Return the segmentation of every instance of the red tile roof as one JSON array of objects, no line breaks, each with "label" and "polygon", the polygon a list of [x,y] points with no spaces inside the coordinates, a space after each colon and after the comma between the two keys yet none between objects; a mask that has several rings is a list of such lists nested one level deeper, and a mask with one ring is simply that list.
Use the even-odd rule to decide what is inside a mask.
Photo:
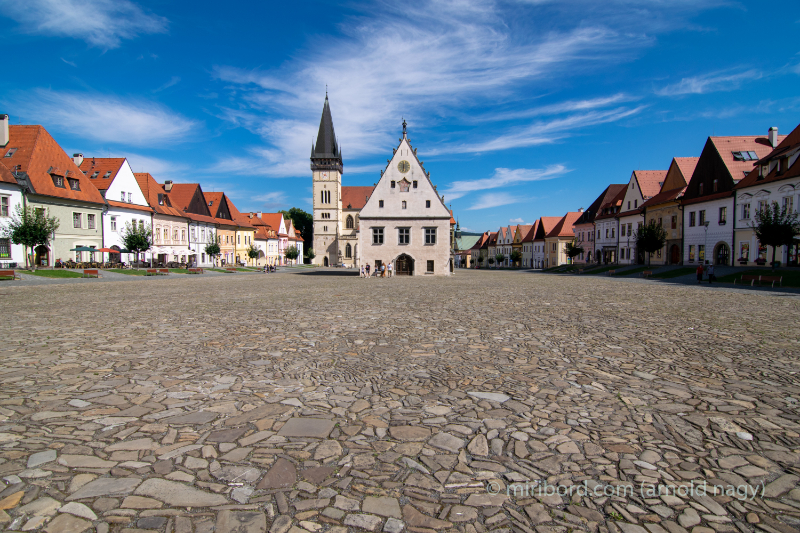
[{"label": "red tile roof", "polygon": [[535,235],[534,240],[543,240],[547,236],[563,217],[540,217],[538,226],[537,231]]},{"label": "red tile roof", "polygon": [[731,191],[725,191],[716,193],[693,198],[689,199],[685,199],[681,201],[681,205],[688,205],[710,201],[733,196],[734,193]]},{"label": "red tile roof", "polygon": [[[759,160],[765,157],[774,150],[773,149],[767,137],[761,136],[732,136],[730,137],[709,137],[709,138],[729,171],[735,183],[739,181],[754,168],[756,161],[736,161],[732,152],[749,151],[754,151]],[[785,140],[786,136],[779,136],[779,143]]]},{"label": "red tile roof", "polygon": [[[165,193],[161,185],[148,173],[134,173],[134,176],[149,205],[156,213],[160,214],[186,218],[186,214],[172,206],[169,200],[169,195]],[[158,204],[158,194],[162,194],[163,205]]]},{"label": "red tile roof", "polygon": [[529,226],[530,229],[527,232],[523,237],[522,242],[533,242],[538,227],[541,221],[536,220],[534,224]]},{"label": "red tile roof", "polygon": [[656,195],[660,190],[666,176],[668,170],[635,170],[634,174],[641,192],[644,200],[646,200]]},{"label": "red tile roof", "polygon": [[682,174],[686,183],[688,183],[692,175],[699,160],[699,157],[675,157],[674,160]]},{"label": "red tile roof", "polygon": [[[594,219],[595,220],[599,220],[611,218],[618,216],[619,212],[615,209],[610,209],[621,206],[627,191],[627,185],[621,188],[611,200],[601,205],[600,209]],[[604,214],[603,211],[608,208],[612,211]]]},{"label": "red tile roof", "polygon": [[[35,194],[93,203],[104,204],[104,198],[93,184],[83,174],[73,161],[41,125],[9,125],[10,142],[1,152],[0,162],[9,170],[14,170],[18,165],[20,172],[27,173]],[[65,188],[58,187],[54,184],[52,175],[65,177]],[[79,180],[79,190],[74,190],[66,183],[66,178]],[[8,151],[17,148],[10,157],[5,157]]]},{"label": "red tile roof", "polygon": [[685,186],[661,192],[645,202],[640,207],[640,209],[654,206],[678,199],[686,189]]},{"label": "red tile roof", "polygon": [[546,238],[561,237],[574,237],[573,229],[573,225],[580,217],[582,213],[580,212],[569,212],[560,218],[558,222],[546,236]]},{"label": "red tile roof", "polygon": [[262,213],[261,219],[276,232],[280,232],[280,224],[283,217],[282,213]]},{"label": "red tile roof", "polygon": [[592,223],[604,205],[612,201],[621,191],[625,191],[627,187],[627,184],[610,184],[582,214],[581,218],[575,223],[577,224]]},{"label": "red tile roof", "polygon": [[371,195],[374,189],[374,186],[342,186],[342,207],[345,209],[362,209]]},{"label": "red tile roof", "polygon": [[231,214],[233,220],[238,226],[251,229],[254,228],[250,221],[249,217],[245,215],[238,211],[236,207],[230,199],[226,197]]},{"label": "red tile roof", "polygon": [[[758,166],[751,171],[748,175],[735,186],[735,189],[741,189],[747,187],[793,178],[800,176],[800,158],[797,158],[793,165],[779,174],[777,166],[770,172],[761,179]],[[785,153],[790,151],[800,145],[800,124],[794,130],[779,143],[777,147],[759,161],[760,164],[765,164],[776,157],[780,157]]]},{"label": "red tile roof", "polygon": [[488,232],[484,232],[470,249],[471,250],[477,250],[481,249],[486,242],[488,240],[489,236]]},{"label": "red tile roof", "polygon": [[[107,190],[111,184],[125,161],[125,158],[85,158],[80,166],[80,168],[95,186],[98,190]],[[96,178],[91,177],[97,173]]]}]

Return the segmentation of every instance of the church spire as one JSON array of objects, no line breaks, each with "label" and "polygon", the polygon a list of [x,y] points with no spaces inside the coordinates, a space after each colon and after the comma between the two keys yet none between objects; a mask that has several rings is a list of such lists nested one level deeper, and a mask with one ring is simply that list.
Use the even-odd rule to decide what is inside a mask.
[{"label": "church spire", "polygon": [[316,144],[312,144],[311,165],[311,170],[338,170],[342,173],[342,161],[340,148],[336,139],[326,86],[326,94]]}]

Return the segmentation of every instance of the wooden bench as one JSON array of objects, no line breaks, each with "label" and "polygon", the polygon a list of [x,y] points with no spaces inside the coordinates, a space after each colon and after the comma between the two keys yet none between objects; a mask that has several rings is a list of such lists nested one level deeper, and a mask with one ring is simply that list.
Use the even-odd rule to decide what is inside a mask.
[{"label": "wooden bench", "polygon": [[764,282],[770,282],[772,287],[774,288],[774,284],[777,282],[781,287],[782,280],[782,276],[765,276],[761,275],[759,281],[760,285]]},{"label": "wooden bench", "polygon": [[189,268],[188,271],[189,274],[203,274],[203,269],[201,268]]},{"label": "wooden bench", "polygon": [[238,271],[237,270],[235,267],[227,267],[226,270],[226,272],[230,273],[234,273]]},{"label": "wooden bench", "polygon": [[643,275],[641,276],[646,278],[652,276],[653,272],[651,271],[644,271],[640,274]]},{"label": "wooden bench", "polygon": [[146,276],[153,276],[158,274],[157,270],[155,269],[147,269],[145,273]]},{"label": "wooden bench", "polygon": [[[756,275],[742,275],[741,279],[739,280],[742,284],[749,281],[752,287],[755,281],[760,281],[760,276]],[[736,284],[738,280],[734,280],[734,284]]]},{"label": "wooden bench", "polygon": [[16,274],[14,270],[0,270],[0,278],[9,278],[12,280],[21,279]]},{"label": "wooden bench", "polygon": [[100,276],[99,270],[95,269],[83,269],[83,277],[94,277],[99,278]]},{"label": "wooden bench", "polygon": [[169,273],[169,269],[167,268],[161,268],[157,269],[157,274],[162,275],[168,275]]},{"label": "wooden bench", "polygon": [[608,272],[607,270],[607,275],[609,276],[614,275],[616,271],[614,270],[609,270]]}]

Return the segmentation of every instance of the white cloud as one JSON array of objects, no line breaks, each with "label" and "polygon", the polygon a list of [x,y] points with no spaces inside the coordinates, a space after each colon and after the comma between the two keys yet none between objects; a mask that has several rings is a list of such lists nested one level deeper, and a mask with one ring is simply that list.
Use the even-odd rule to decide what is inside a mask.
[{"label": "white cloud", "polygon": [[525,225],[524,219],[520,217],[520,218],[509,219],[509,223],[512,224]]},{"label": "white cloud", "polygon": [[178,76],[172,76],[170,80],[161,86],[154,90],[152,91],[155,92],[160,92],[166,89],[175,85],[181,81],[181,78]]},{"label": "white cloud", "polygon": [[497,168],[491,177],[473,180],[463,180],[452,182],[442,193],[447,200],[455,200],[471,192],[499,188],[526,182],[546,180],[559,177],[570,171],[561,164],[550,166],[544,169],[527,169],[523,168],[517,169]]},{"label": "white cloud", "polygon": [[146,156],[126,151],[111,157],[125,157],[127,158],[133,172],[139,173],[143,172],[150,173],[158,181],[163,181],[169,179],[176,181],[188,181],[182,175],[190,171],[190,167],[184,164],[171,161],[150,156]]},{"label": "white cloud", "polygon": [[474,204],[466,209],[471,210],[478,210],[490,208],[517,203],[521,202],[525,199],[518,196],[507,193],[486,193],[481,196]]},{"label": "white cloud", "polygon": [[36,121],[55,129],[64,131],[79,137],[90,138],[107,143],[145,146],[183,140],[190,136],[192,131],[200,127],[200,123],[184,117],[157,103],[141,99],[131,99],[88,93],[60,92],[38,89],[21,96],[16,104],[21,113],[26,119]]},{"label": "white cloud", "polygon": [[82,39],[91,45],[106,49],[119,47],[123,39],[133,39],[139,35],[166,32],[168,23],[167,19],[147,12],[129,0],[24,0],[26,1],[0,1],[0,12],[19,23],[22,32],[50,36],[61,36]]},{"label": "white cloud", "polygon": [[703,94],[722,91],[730,91],[738,89],[744,82],[761,78],[763,74],[755,69],[751,69],[746,71],[740,72],[720,71],[704,75],[692,77],[682,78],[681,81],[656,90],[655,93],[662,96],[677,96],[689,94]]},{"label": "white cloud", "polygon": [[[430,3],[405,2],[400,5],[385,3],[371,7],[370,16],[346,21],[343,36],[327,36],[276,70],[250,70],[224,65],[215,67],[215,76],[227,85],[237,104],[221,110],[221,118],[259,134],[266,142],[267,162],[305,161],[291,169],[273,166],[265,172],[271,175],[305,175],[311,144],[316,136],[322,104],[322,92],[328,84],[334,124],[346,159],[384,153],[396,144],[402,116],[408,120],[411,139],[417,131],[436,125],[442,116],[473,123],[473,111],[497,107],[498,103],[525,100],[533,83],[548,89],[553,76],[571,76],[632,56],[630,50],[650,42],[651,37],[619,33],[608,27],[583,24],[561,32],[552,30],[520,33],[509,26],[518,9],[486,0],[441,0]],[[616,95],[594,101],[570,102],[528,115],[582,111],[624,100],[624,95]],[[249,155],[250,164],[240,160],[242,167],[262,166],[265,160]],[[532,141],[518,141],[515,145],[528,146]],[[455,143],[435,152],[447,152]]]},{"label": "white cloud", "polygon": [[262,210],[270,212],[288,206],[286,194],[280,190],[255,196],[254,196],[248,200],[250,204],[255,203],[260,204]]}]

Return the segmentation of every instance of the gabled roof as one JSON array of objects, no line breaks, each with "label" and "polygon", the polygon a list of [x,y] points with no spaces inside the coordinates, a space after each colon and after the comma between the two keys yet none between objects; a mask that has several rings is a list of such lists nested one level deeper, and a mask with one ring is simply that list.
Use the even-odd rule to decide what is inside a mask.
[{"label": "gabled roof", "polygon": [[[623,200],[627,191],[627,185],[625,185],[611,200],[601,205],[600,210],[593,220],[612,218],[618,215],[619,212],[617,208],[621,208]],[[608,209],[608,214],[603,212]]]},{"label": "gabled roof", "polygon": [[546,236],[546,238],[563,237],[574,237],[573,228],[575,222],[581,216],[582,212],[569,212],[564,215]]},{"label": "gabled roof", "polygon": [[98,190],[107,190],[111,185],[114,179],[124,163],[126,158],[95,158],[93,157],[84,159],[80,166],[81,171],[87,176]]},{"label": "gabled roof", "polygon": [[699,157],[675,157],[674,161],[677,165],[686,183],[688,183],[696,167]]},{"label": "gabled roof", "polygon": [[[27,175],[34,194],[93,203],[104,204],[104,198],[93,184],[83,174],[73,161],[41,125],[9,125],[10,141],[0,152],[0,163],[12,172],[18,165],[18,171]],[[64,187],[56,187],[52,175],[64,177]],[[79,191],[72,189],[66,178],[78,180]],[[10,150],[15,150],[10,157],[6,157]]]},{"label": "gabled roof", "polygon": [[637,212],[644,208],[652,207],[661,204],[678,199],[686,189],[686,186],[660,192],[656,195],[642,204],[635,212]]},{"label": "gabled roof", "polygon": [[470,249],[473,250],[477,250],[481,249],[488,239],[489,237],[489,232],[485,232],[481,235],[480,235],[475,243]]},{"label": "gabled roof", "polygon": [[520,235],[520,242],[524,242],[523,241],[525,237],[530,231],[533,227],[533,224],[527,225],[518,225],[516,226],[514,239],[516,239],[516,233],[518,232]]},{"label": "gabled roof", "polygon": [[262,213],[261,219],[277,233],[280,232],[280,228],[283,217],[282,213]]},{"label": "gabled roof", "polygon": [[748,187],[793,178],[800,176],[800,156],[796,159],[793,165],[779,174],[777,165],[766,176],[760,177],[759,166],[768,163],[776,158],[780,158],[800,146],[800,124],[791,133],[784,138],[772,152],[758,161],[758,165],[742,180],[735,187],[736,190]]},{"label": "gabled roof", "polygon": [[341,186],[342,200],[342,205],[343,209],[362,209],[373,192],[375,186]]},{"label": "gabled roof", "polygon": [[637,170],[633,172],[644,200],[651,198],[660,192],[661,187],[667,174],[667,170]]},{"label": "gabled roof", "polygon": [[[161,214],[186,218],[186,215],[180,210],[173,207],[169,199],[169,195],[165,193],[161,185],[148,173],[134,173],[134,176],[149,205],[156,213]],[[159,193],[161,195],[163,205],[159,204]]]},{"label": "gabled roof", "polygon": [[533,240],[544,240],[547,236],[563,217],[540,217],[539,222],[537,226],[537,230]]},{"label": "gabled roof", "polygon": [[[737,161],[733,152],[750,151],[756,152],[758,161],[770,154],[773,150],[768,138],[763,136],[732,136],[730,137],[709,137],[709,140],[716,149],[734,181],[738,182],[748,173],[753,169],[756,162],[752,160],[742,161]],[[779,143],[785,140],[786,136],[778,136]]]},{"label": "gabled roof", "polygon": [[622,191],[626,191],[627,184],[610,184],[582,214],[581,216],[575,224],[581,224],[592,223],[603,205],[609,202]]},{"label": "gabled roof", "polygon": [[532,226],[531,224],[530,227],[526,234],[523,236],[522,243],[529,242],[533,242],[535,234],[540,223],[537,219]]},{"label": "gabled roof", "polygon": [[226,197],[228,204],[229,209],[233,220],[238,226],[252,229],[253,227],[248,216],[245,215],[238,211],[238,210],[234,204],[230,199]]},{"label": "gabled roof", "polygon": [[312,147],[311,159],[337,159],[341,161],[341,155],[335,135],[330,107],[327,94],[326,94],[316,143]]},{"label": "gabled roof", "polygon": [[148,206],[144,206],[136,204],[111,200],[107,200],[108,206],[124,209],[128,209],[148,212],[153,214],[153,209]]},{"label": "gabled roof", "polygon": [[489,237],[486,242],[487,246],[493,246],[497,244],[498,237],[498,233],[496,232],[490,232]]}]

